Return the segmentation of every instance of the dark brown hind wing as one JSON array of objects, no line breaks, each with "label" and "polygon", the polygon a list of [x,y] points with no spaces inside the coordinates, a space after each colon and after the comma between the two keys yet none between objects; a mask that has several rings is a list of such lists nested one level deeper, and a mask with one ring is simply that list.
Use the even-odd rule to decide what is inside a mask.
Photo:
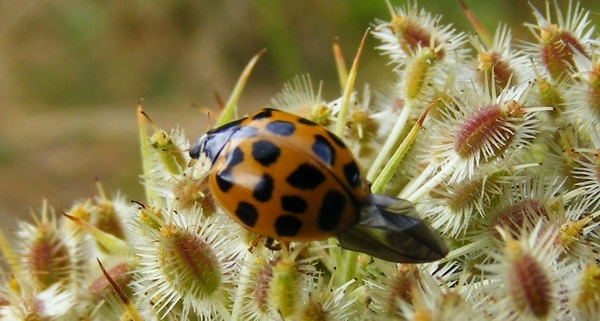
[{"label": "dark brown hind wing", "polygon": [[415,209],[411,202],[404,200],[382,195],[372,195],[371,204],[362,210],[360,222],[349,230],[339,235],[338,239],[342,248],[365,253],[384,260],[401,263],[420,263],[436,261],[445,257],[448,252],[448,248],[438,233],[422,220],[414,217]]}]

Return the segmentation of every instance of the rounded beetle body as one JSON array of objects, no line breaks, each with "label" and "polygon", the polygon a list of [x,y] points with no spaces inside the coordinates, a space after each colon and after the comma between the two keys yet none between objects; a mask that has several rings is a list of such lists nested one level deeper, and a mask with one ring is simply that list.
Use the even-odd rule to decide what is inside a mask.
[{"label": "rounded beetle body", "polygon": [[340,139],[322,127],[306,119],[277,110],[265,109],[250,116],[211,131],[192,148],[193,153],[200,153],[198,145],[204,144],[202,151],[212,162],[209,180],[211,190],[219,206],[235,220],[250,230],[265,236],[286,241],[308,241],[325,239],[337,235],[359,222],[361,207],[369,201],[370,192],[361,170],[351,152]]},{"label": "rounded beetle body", "polygon": [[273,109],[263,109],[251,115],[209,131],[192,145],[189,153],[192,158],[206,157],[211,163],[208,175],[210,190],[218,205],[231,217],[249,230],[261,235],[281,241],[312,241],[335,237],[340,241],[342,248],[362,252],[390,261],[410,263],[427,262],[443,258],[449,251],[438,233],[421,220],[414,217],[415,207],[408,201],[381,195],[372,195],[361,168],[342,140],[326,129],[304,118],[285,112]]}]

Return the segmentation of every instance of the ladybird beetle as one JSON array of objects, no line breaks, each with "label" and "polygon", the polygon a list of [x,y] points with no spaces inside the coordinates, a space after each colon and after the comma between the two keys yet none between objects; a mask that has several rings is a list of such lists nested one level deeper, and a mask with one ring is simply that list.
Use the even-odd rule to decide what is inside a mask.
[{"label": "ladybird beetle", "polygon": [[432,229],[423,221],[414,217],[415,210],[413,205],[407,201],[383,195],[371,194],[369,186],[357,161],[341,139],[326,129],[307,119],[275,109],[263,109],[250,116],[234,121],[209,131],[193,144],[189,153],[193,159],[205,158],[211,163],[208,177],[210,189],[218,205],[237,222],[255,233],[280,241],[315,241],[337,236],[342,248],[365,253],[388,261],[410,263],[436,261],[446,256],[448,250],[438,233]]}]

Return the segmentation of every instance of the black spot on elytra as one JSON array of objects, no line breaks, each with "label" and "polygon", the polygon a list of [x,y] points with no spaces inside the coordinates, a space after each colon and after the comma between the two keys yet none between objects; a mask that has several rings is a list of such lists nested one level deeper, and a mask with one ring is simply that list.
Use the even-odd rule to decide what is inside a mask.
[{"label": "black spot on elytra", "polygon": [[263,110],[255,114],[250,118],[253,120],[257,120],[265,118],[268,118],[272,116],[272,109],[263,109]]},{"label": "black spot on elytra", "polygon": [[276,234],[283,237],[292,237],[298,234],[302,227],[302,221],[298,218],[291,215],[283,215],[279,216],[275,222],[274,226]]},{"label": "black spot on elytra", "polygon": [[360,185],[361,183],[360,171],[356,162],[353,161],[343,166],[343,170],[345,178],[348,184],[353,188],[354,188]]},{"label": "black spot on elytra", "polygon": [[235,148],[230,152],[226,155],[225,160],[226,170],[230,170],[235,166],[241,163],[244,159],[244,155],[242,150],[238,147]]},{"label": "black spot on elytra", "polygon": [[300,117],[297,119],[298,123],[299,123],[310,126],[319,126],[314,122],[305,118]]},{"label": "black spot on elytra", "polygon": [[242,151],[238,146],[234,149],[225,156],[225,169],[219,171],[216,175],[216,183],[219,188],[223,193],[227,193],[231,188],[233,186],[234,180],[231,173],[234,167],[244,161],[244,155]]},{"label": "black spot on elytra", "polygon": [[215,177],[218,188],[224,193],[226,193],[230,190],[233,185],[233,183],[230,178],[230,173],[225,170],[224,171],[218,172]]},{"label": "black spot on elytra", "polygon": [[258,183],[254,186],[253,193],[253,198],[260,202],[265,202],[271,199],[272,194],[274,187],[274,182],[272,177],[266,174],[263,174]]},{"label": "black spot on elytra", "polygon": [[265,129],[271,133],[276,135],[285,136],[289,136],[293,134],[295,130],[295,126],[293,123],[285,121],[272,121],[266,125]]},{"label": "black spot on elytra", "polygon": [[253,227],[255,224],[258,218],[258,213],[256,209],[252,204],[245,202],[240,202],[235,212],[235,214],[242,222],[244,224],[249,227]]},{"label": "black spot on elytra", "polygon": [[330,191],[324,196],[318,215],[318,226],[321,231],[331,231],[335,229],[338,225],[344,211],[346,202],[346,199],[344,195],[338,192],[334,191]]},{"label": "black spot on elytra", "polygon": [[334,142],[337,145],[341,148],[346,148],[345,143],[336,135],[328,131],[327,132],[329,136]]},{"label": "black spot on elytra", "polygon": [[259,140],[252,144],[252,158],[262,165],[266,167],[275,162],[278,158],[280,154],[280,148],[271,142],[266,140]]},{"label": "black spot on elytra", "polygon": [[315,135],[315,141],[312,146],[312,150],[322,161],[331,166],[333,166],[335,159],[335,150],[329,141],[324,136],[320,135]]},{"label": "black spot on elytra", "polygon": [[300,214],[305,212],[308,206],[307,202],[302,198],[298,196],[283,196],[281,199],[281,205],[283,210],[287,212],[295,213],[296,214]]},{"label": "black spot on elytra", "polygon": [[294,170],[286,179],[289,184],[294,187],[302,190],[311,189],[315,188],[325,180],[324,174],[318,169],[310,164],[304,163]]}]

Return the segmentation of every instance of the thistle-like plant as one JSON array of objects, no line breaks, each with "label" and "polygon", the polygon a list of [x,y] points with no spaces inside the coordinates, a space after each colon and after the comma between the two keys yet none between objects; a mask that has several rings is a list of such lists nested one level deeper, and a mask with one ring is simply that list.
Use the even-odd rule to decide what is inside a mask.
[{"label": "thistle-like plant", "polygon": [[[199,163],[190,166],[190,140],[181,129],[163,130],[138,107],[145,199],[128,202],[119,194],[109,199],[98,183],[98,196],[75,202],[70,210],[59,214],[45,202],[33,223],[22,223],[12,239],[0,233],[0,247],[7,265],[0,281],[0,320],[290,320],[591,320],[600,315],[600,232],[600,83],[599,40],[589,19],[591,13],[570,1],[565,10],[556,4],[546,4],[545,14],[532,7],[534,21],[526,24],[534,36],[535,42],[514,42],[509,27],[501,25],[492,37],[470,15],[478,35],[461,34],[415,4],[399,8],[389,5],[391,18],[376,21],[368,33],[382,42],[378,46],[397,80],[373,90],[356,91],[354,85],[360,54],[348,72],[336,45],[335,49],[343,96],[328,102],[308,76],[300,76],[284,86],[269,106],[298,114],[340,135],[364,167],[373,192],[401,197],[414,203],[421,217],[441,233],[451,250],[444,260],[420,265],[392,263],[340,248],[335,240],[290,244],[274,252],[220,210],[205,179],[210,168]],[[258,55],[250,62],[216,120],[216,127],[238,118],[236,104]],[[199,136],[201,128],[186,129]]]}]

